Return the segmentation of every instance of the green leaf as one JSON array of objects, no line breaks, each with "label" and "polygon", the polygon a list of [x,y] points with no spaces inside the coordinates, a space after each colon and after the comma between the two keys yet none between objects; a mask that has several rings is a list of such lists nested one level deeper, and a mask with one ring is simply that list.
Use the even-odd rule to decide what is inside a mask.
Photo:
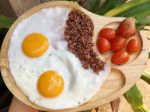
[{"label": "green leaf", "polygon": [[144,71],[144,72],[141,77],[141,79],[142,79],[149,84],[150,84],[150,73],[148,71]]},{"label": "green leaf", "polygon": [[136,24],[141,25],[150,25],[150,18],[135,18],[136,20]]},{"label": "green leaf", "polygon": [[137,112],[149,112],[150,110],[144,105],[143,101],[143,97],[141,93],[135,84],[131,89],[127,91],[124,95],[126,99],[131,105],[134,111]]},{"label": "green leaf", "polygon": [[129,9],[129,10],[124,11],[116,16],[120,16],[129,17],[134,17],[139,14],[141,14],[146,11],[148,11],[145,13],[148,13],[149,12],[150,14],[150,1],[146,1],[148,2],[145,2],[141,4]]},{"label": "green leaf", "polygon": [[133,106],[139,106],[143,105],[143,99],[142,101],[143,97],[141,93],[138,89],[136,85],[135,84],[132,88],[127,91],[124,95],[128,102]]},{"label": "green leaf", "polygon": [[98,14],[102,15],[106,13],[117,6],[118,6],[125,2],[125,0],[106,0],[106,2],[97,10],[97,14]]},{"label": "green leaf", "polygon": [[88,10],[92,12],[95,12],[98,8],[100,4],[101,0],[90,0],[89,3],[89,5],[87,7]]},{"label": "green leaf", "polygon": [[150,14],[150,10],[145,10],[141,13],[139,13],[134,15],[136,19],[137,18],[144,18],[149,16]]},{"label": "green leaf", "polygon": [[0,28],[8,28],[12,25],[15,20],[14,18],[9,18],[5,16],[0,16]]},{"label": "green leaf", "polygon": [[128,10],[138,5],[140,5],[144,3],[150,1],[148,0],[132,0],[132,1],[125,3],[111,10],[105,14],[103,15],[108,16],[115,16],[121,13],[123,13],[123,12]]}]

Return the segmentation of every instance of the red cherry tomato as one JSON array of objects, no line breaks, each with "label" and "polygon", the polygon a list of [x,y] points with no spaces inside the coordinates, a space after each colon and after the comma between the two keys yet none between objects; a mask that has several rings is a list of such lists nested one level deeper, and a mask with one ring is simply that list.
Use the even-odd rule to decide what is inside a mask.
[{"label": "red cherry tomato", "polygon": [[130,39],[127,45],[127,50],[129,54],[130,52],[130,54],[138,52],[140,49],[140,45],[139,41],[135,39],[131,39],[131,41]]},{"label": "red cherry tomato", "polygon": [[113,54],[111,59],[112,63],[119,65],[124,64],[129,60],[129,55],[126,51],[120,50],[122,51],[119,51]]},{"label": "red cherry tomato", "polygon": [[109,51],[111,48],[111,46],[108,40],[104,38],[99,38],[97,41],[97,46],[100,53],[103,53]]},{"label": "red cherry tomato", "polygon": [[111,50],[115,52],[116,51],[118,51],[122,49],[126,46],[126,39],[121,36],[117,36],[113,41],[112,39],[111,46]]},{"label": "red cherry tomato", "polygon": [[105,39],[111,40],[115,38],[116,34],[115,30],[110,28],[103,28],[100,32],[100,37],[107,38]]}]

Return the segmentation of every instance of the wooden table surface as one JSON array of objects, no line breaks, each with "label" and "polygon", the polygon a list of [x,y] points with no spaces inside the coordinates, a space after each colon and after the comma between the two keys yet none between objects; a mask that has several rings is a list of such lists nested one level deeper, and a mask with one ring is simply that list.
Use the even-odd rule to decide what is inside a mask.
[{"label": "wooden table surface", "polygon": [[[138,88],[139,88],[142,93],[144,97],[144,102],[148,107],[150,110],[150,85],[143,81],[144,80],[139,80],[137,83]],[[133,111],[130,105],[123,96],[119,98],[121,99],[120,103],[119,110],[118,112],[133,112]],[[100,111],[98,112],[112,112],[110,104],[107,104],[103,105],[99,107],[100,109]]]},{"label": "wooden table surface", "polygon": [[[150,85],[145,82],[146,81],[140,80],[137,82],[138,89],[139,88],[142,93],[144,98],[144,102],[150,110]],[[133,111],[130,105],[123,96],[119,98],[121,99],[120,103],[119,110],[118,112],[133,112]],[[99,112],[112,112],[110,104],[106,104],[101,106],[100,105],[100,109],[101,111]],[[150,59],[149,62],[147,66],[146,70],[150,72]]]}]

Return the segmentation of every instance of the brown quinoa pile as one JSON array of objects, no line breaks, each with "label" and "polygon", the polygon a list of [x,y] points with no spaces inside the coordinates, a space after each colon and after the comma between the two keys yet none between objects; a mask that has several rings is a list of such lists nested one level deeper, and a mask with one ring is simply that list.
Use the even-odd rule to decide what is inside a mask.
[{"label": "brown quinoa pile", "polygon": [[64,31],[65,38],[68,43],[68,49],[78,57],[82,64],[85,69],[87,69],[91,68],[94,72],[98,73],[100,71],[104,69],[104,62],[101,61],[98,57],[96,53],[93,49],[93,45],[92,41],[94,26],[92,20],[86,15],[82,12],[78,10],[72,10],[69,14],[68,20],[67,20],[66,24],[65,33]]}]

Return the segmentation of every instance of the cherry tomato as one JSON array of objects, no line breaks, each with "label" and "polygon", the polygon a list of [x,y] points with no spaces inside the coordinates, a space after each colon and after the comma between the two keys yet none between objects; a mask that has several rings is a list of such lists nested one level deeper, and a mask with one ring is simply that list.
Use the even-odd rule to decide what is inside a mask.
[{"label": "cherry tomato", "polygon": [[107,38],[105,39],[111,40],[115,38],[116,34],[115,30],[110,28],[103,28],[100,32],[100,37]]},{"label": "cherry tomato", "polygon": [[126,46],[126,39],[121,36],[117,36],[113,41],[112,39],[111,46],[111,50],[115,52],[116,51],[118,51],[122,49]]},{"label": "cherry tomato", "polygon": [[111,46],[108,40],[104,38],[99,38],[97,41],[97,46],[100,53],[103,53],[109,51],[111,48]]},{"label": "cherry tomato", "polygon": [[121,50],[113,54],[111,59],[112,63],[119,65],[126,63],[129,59],[129,54],[125,51]]},{"label": "cherry tomato", "polygon": [[130,52],[130,54],[138,52],[140,50],[140,46],[139,41],[135,39],[131,39],[131,41],[130,39],[127,45],[127,50],[129,54]]}]

